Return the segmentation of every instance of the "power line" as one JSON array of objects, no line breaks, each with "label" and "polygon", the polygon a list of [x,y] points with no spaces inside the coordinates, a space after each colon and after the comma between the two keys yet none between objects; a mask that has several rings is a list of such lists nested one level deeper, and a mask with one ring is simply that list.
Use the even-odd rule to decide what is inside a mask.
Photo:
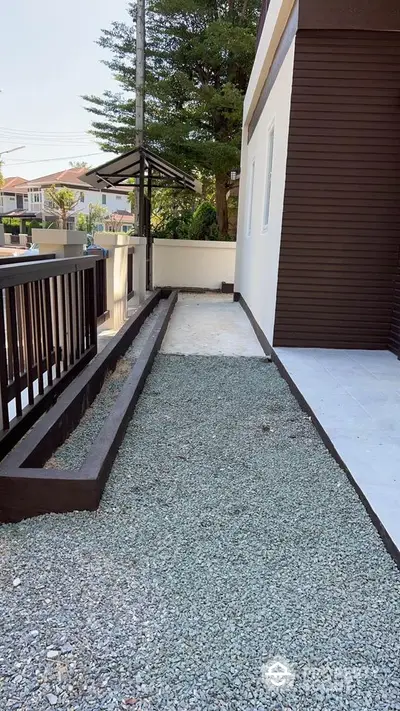
[{"label": "power line", "polygon": [[[73,141],[63,141],[54,143],[50,142],[40,143],[24,139],[20,139],[23,140],[26,146],[37,147],[49,147],[74,146],[79,147],[92,146],[96,141],[87,141],[85,142],[81,140]],[[0,143],[7,143],[7,145],[19,145],[22,141],[11,141],[6,138],[0,135]]]},{"label": "power line", "polygon": [[23,161],[15,163],[7,163],[6,168],[20,165],[35,164],[39,164],[47,162],[76,159],[80,158],[84,158],[97,155],[104,155],[104,152],[95,152],[97,153],[92,153],[70,156],[65,156],[61,157],[51,158],[40,160],[31,160]]},{"label": "power line", "polygon": [[41,131],[25,129],[20,129],[4,127],[0,126],[0,131],[15,134],[19,134],[35,136],[50,136],[54,137],[58,136],[73,137],[80,135],[81,136],[87,136],[88,132],[89,131]]}]

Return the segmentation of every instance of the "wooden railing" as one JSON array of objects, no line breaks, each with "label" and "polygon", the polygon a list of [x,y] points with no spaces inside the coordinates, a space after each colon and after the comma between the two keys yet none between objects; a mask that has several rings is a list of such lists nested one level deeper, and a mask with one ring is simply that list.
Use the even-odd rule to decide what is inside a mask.
[{"label": "wooden railing", "polygon": [[128,300],[133,296],[134,292],[134,281],[133,277],[134,263],[134,247],[132,246],[128,248],[127,269],[127,298]]},{"label": "wooden railing", "polygon": [[83,257],[63,259],[52,259],[46,254],[46,259],[27,261],[24,257],[17,263],[0,266],[0,447],[3,453],[15,443],[80,369],[96,354],[97,345],[96,270],[97,257]]},{"label": "wooden railing", "polygon": [[0,257],[0,265],[7,265],[21,263],[28,263],[34,261],[42,261],[50,259],[55,259],[56,255],[53,253],[47,253],[49,254],[44,254],[21,256],[16,256]]},{"label": "wooden railing", "polygon": [[108,255],[103,252],[105,251],[100,249],[98,250],[91,250],[90,254],[98,257],[96,264],[96,302],[97,308],[96,312],[98,325],[105,322],[109,316],[109,312],[107,309],[107,264],[106,260]]}]

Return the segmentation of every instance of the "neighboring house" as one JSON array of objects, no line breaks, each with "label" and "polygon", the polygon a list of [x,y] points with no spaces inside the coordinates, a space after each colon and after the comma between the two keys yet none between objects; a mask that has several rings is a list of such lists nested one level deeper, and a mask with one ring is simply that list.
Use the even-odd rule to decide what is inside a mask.
[{"label": "neighboring house", "polygon": [[75,228],[76,215],[79,213],[88,214],[89,204],[100,205],[106,207],[110,216],[121,213],[130,215],[129,230],[134,225],[134,217],[131,213],[131,208],[128,196],[132,188],[122,186],[104,191],[97,190],[84,181],[86,168],[78,169],[72,168],[29,181],[26,185],[28,198],[27,209],[28,213],[35,213],[39,219],[45,218],[47,222],[57,221],[57,217],[52,212],[45,191],[53,185],[60,188],[65,187],[73,189],[79,197],[79,201],[75,209],[74,214],[70,217],[68,226],[70,230]]},{"label": "neighboring house", "polygon": [[0,190],[0,217],[6,213],[22,210],[26,210],[28,206],[28,195],[26,187],[27,181],[21,177],[11,177],[5,179],[4,183]]},{"label": "neighboring house", "polygon": [[244,115],[235,291],[241,295],[270,345],[339,348],[400,349],[400,282],[399,273],[400,225],[400,16],[398,0],[271,0],[264,3],[258,38],[257,52],[244,104]]},{"label": "neighboring house", "polygon": [[135,219],[133,214],[127,210],[116,210],[105,220],[104,225],[97,226],[99,231],[115,231],[128,233],[134,228],[135,224]]}]

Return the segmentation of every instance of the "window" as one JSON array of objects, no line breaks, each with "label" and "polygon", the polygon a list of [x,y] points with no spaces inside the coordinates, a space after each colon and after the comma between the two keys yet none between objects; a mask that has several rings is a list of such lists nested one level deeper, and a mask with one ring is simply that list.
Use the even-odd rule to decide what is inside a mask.
[{"label": "window", "polygon": [[84,192],[80,192],[80,202],[84,203],[83,202],[85,201],[85,197]]},{"label": "window", "polygon": [[106,205],[107,203],[107,196],[104,194],[102,194],[102,205]]},{"label": "window", "polygon": [[253,160],[251,167],[250,175],[249,188],[248,197],[249,201],[248,204],[248,221],[247,236],[250,237],[251,235],[252,223],[253,201],[254,186],[255,172],[255,160]]},{"label": "window", "polygon": [[263,224],[263,228],[267,229],[269,222],[271,201],[272,179],[273,166],[274,148],[274,140],[275,128],[273,124],[268,132],[267,149],[267,164],[266,173],[265,196],[264,211]]},{"label": "window", "polygon": [[116,200],[120,200],[119,201],[122,199],[121,195],[116,195]]},{"label": "window", "polygon": [[41,196],[39,192],[38,191],[34,191],[36,192],[33,192],[33,201],[34,203],[38,203],[41,202]]}]

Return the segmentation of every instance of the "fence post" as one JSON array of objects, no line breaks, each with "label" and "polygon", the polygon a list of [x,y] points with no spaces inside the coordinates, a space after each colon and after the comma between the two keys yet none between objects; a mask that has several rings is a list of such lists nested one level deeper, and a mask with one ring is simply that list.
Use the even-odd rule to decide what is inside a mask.
[{"label": "fence post", "polygon": [[133,257],[134,261],[134,277],[133,288],[140,304],[144,301],[146,293],[146,238],[144,237],[135,236],[131,238],[131,243],[134,247],[134,253]]},{"label": "fence post", "polygon": [[86,243],[87,239],[86,233],[81,231],[60,229],[46,229],[32,228],[32,242],[38,245],[39,253],[43,254],[51,252],[55,253],[58,258],[65,257],[78,257],[83,255],[83,248]]},{"label": "fence post", "polygon": [[5,238],[4,225],[2,224],[0,224],[0,246],[4,246],[5,244]]},{"label": "fence post", "polygon": [[130,239],[128,235],[108,232],[97,232],[94,236],[94,240],[95,244],[108,250],[108,257],[106,261],[107,279],[107,309],[110,313],[110,317],[105,323],[105,328],[118,331],[124,323],[127,317],[127,278],[128,248],[130,243]]}]

